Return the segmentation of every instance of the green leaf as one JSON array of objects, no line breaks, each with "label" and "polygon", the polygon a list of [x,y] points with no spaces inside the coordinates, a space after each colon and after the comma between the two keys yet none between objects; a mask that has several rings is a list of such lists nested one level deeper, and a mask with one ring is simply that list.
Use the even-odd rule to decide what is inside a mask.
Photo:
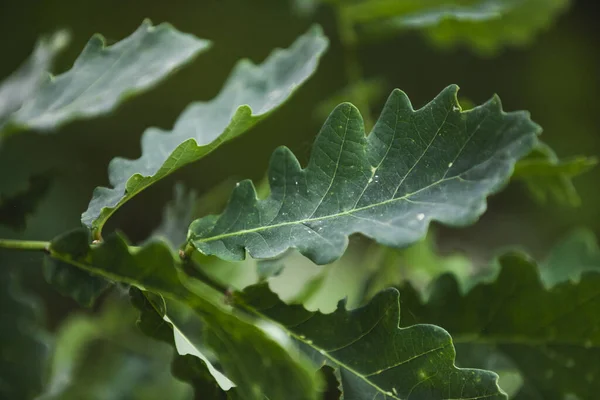
[{"label": "green leaf", "polygon": [[49,174],[32,175],[29,180],[29,186],[25,189],[11,196],[2,196],[0,193],[0,219],[1,223],[15,230],[23,230],[26,226],[26,221],[28,216],[35,211],[39,203],[49,190],[52,182],[52,176]]},{"label": "green leaf", "polygon": [[44,260],[43,269],[44,279],[56,290],[63,295],[71,298],[84,307],[91,308],[95,303],[99,296],[103,294],[111,285],[112,283],[101,277],[92,275],[69,264],[47,257]]},{"label": "green leaf", "polygon": [[[137,324],[143,333],[153,338],[167,343],[172,346],[175,352],[172,363],[172,370],[174,376],[192,385],[197,397],[204,396],[209,399],[226,399],[226,394],[215,379],[220,379],[228,390],[233,385],[227,378],[221,375],[209,364],[197,356],[190,354],[180,354],[177,349],[176,340],[174,336],[177,332],[172,323],[165,320],[166,306],[162,298],[157,301],[151,301],[151,294],[132,287],[129,292],[132,304],[141,312]],[[196,348],[195,352],[200,353]]]},{"label": "green leaf", "polygon": [[197,289],[184,286],[189,279],[184,276],[171,250],[162,242],[154,241],[136,249],[130,249],[126,241],[119,235],[110,235],[103,243],[89,248],[85,254],[68,253],[71,242],[81,242],[88,237],[87,231],[79,230],[60,236],[51,242],[50,256],[111,280],[128,284],[183,303],[194,310],[202,318],[205,329],[204,339],[207,346],[216,354],[224,372],[237,385],[240,398],[264,400],[265,396],[272,399],[287,398],[307,400],[315,399],[320,383],[306,360],[291,352],[288,342],[276,340],[271,333],[275,328],[259,327],[246,317],[234,314],[224,305],[213,302],[209,297],[210,288],[203,286]]},{"label": "green leaf", "polygon": [[99,313],[93,315],[73,314],[60,325],[50,371],[51,376],[43,396],[39,400],[59,399],[64,400],[98,399],[109,400],[161,400],[166,398],[176,400],[190,399],[191,387],[174,379],[168,366],[170,351],[169,347],[145,337],[134,328],[135,310],[122,299],[110,298],[102,307]]},{"label": "green leaf", "polygon": [[127,98],[147,90],[169,75],[178,67],[190,61],[196,54],[209,48],[210,42],[198,39],[191,35],[181,33],[166,23],[154,26],[146,19],[133,34],[117,43],[107,47],[103,36],[97,35],[92,37],[70,70],[51,79],[37,93],[9,118],[8,124],[14,129],[33,129],[41,131],[50,131],[72,120],[92,117],[111,112]]},{"label": "green leaf", "polygon": [[43,37],[38,41],[34,50],[30,57],[10,76],[0,83],[0,135],[8,118],[8,117],[25,103],[36,96],[41,85],[46,82],[49,69],[51,68],[55,58],[60,52],[68,44],[69,36],[66,31],[59,31],[49,37]]},{"label": "green leaf", "polygon": [[420,30],[438,45],[451,46],[464,43],[483,53],[493,52],[506,45],[516,46],[528,44],[536,34],[545,29],[566,9],[570,0],[432,0],[428,1],[414,0],[399,2],[392,0],[363,0],[350,5],[343,10],[346,16],[358,26],[356,30],[365,35],[391,35],[401,31],[414,29]]},{"label": "green leaf", "polygon": [[[43,273],[46,280],[51,285],[60,293],[71,298],[84,307],[92,307],[98,297],[110,287],[112,283],[101,276],[91,274],[87,271],[77,268],[70,264],[50,257],[45,257],[43,265]],[[55,250],[69,254],[73,254],[79,256],[83,256],[88,252],[90,240],[89,236],[81,235],[74,236],[71,241],[61,241],[55,245]]]},{"label": "green leaf", "polygon": [[261,317],[270,319],[278,323],[318,362],[327,364],[337,369],[340,375],[345,399],[405,399],[409,398],[424,399],[507,399],[497,385],[497,374],[487,371],[455,368],[454,363],[455,353],[452,340],[446,331],[434,325],[417,325],[407,328],[399,328],[400,308],[398,291],[391,289],[379,293],[364,307],[351,311],[346,311],[344,301],[340,302],[337,310],[330,314],[308,311],[301,306],[284,304],[264,283],[247,288],[244,292],[235,294],[236,304]]},{"label": "green leaf", "polygon": [[188,240],[200,252],[230,260],[244,259],[246,250],[254,258],[274,257],[292,246],[318,264],[327,264],[340,257],[345,250],[350,233],[360,232],[387,246],[404,247],[420,239],[433,219],[457,227],[474,222],[485,210],[487,196],[499,190],[511,174],[515,162],[531,150],[541,129],[530,120],[526,112],[503,113],[499,98],[495,96],[483,105],[462,113],[456,97],[458,88],[451,85],[424,107],[415,112],[406,94],[399,90],[392,92],[380,117],[369,136],[365,137],[362,119],[357,109],[350,104],[342,104],[333,111],[318,135],[307,168],[303,169],[289,149],[281,147],[274,152],[269,166],[270,196],[263,200],[258,200],[251,181],[241,181],[234,191],[226,210],[219,216],[210,216],[197,220],[191,225]]},{"label": "green leaf", "polygon": [[[465,347],[476,346],[480,352],[482,346],[491,347],[517,366],[523,379],[523,386],[516,399],[563,399],[573,395],[581,399],[594,398],[600,389],[600,365],[596,362],[600,357],[600,254],[596,244],[590,247],[590,235],[577,234],[563,243],[540,271],[533,261],[521,253],[509,253],[499,258],[496,280],[481,283],[464,295],[460,293],[456,280],[448,274],[437,281],[429,301],[424,305],[411,287],[402,288],[401,295],[403,304],[411,311],[403,323],[431,323],[442,326],[452,334],[455,343]],[[587,248],[584,258],[578,252]]]},{"label": "green leaf", "polygon": [[516,164],[513,178],[522,181],[535,199],[541,203],[545,203],[549,197],[559,204],[574,207],[581,205],[581,200],[572,182],[573,178],[586,172],[596,165],[598,161],[595,157],[588,157],[580,156],[564,160],[560,160],[551,148],[543,143],[539,143],[537,147],[525,158]]},{"label": "green leaf", "polygon": [[7,265],[3,263],[0,267],[0,328],[0,398],[7,399],[20,399],[27,400],[35,398],[41,390],[45,377],[45,364],[50,354],[51,336],[43,329],[41,310],[39,300],[23,292],[17,274],[12,274]]},{"label": "green leaf", "polygon": [[114,158],[109,167],[109,181],[114,188],[97,188],[87,210],[82,216],[83,223],[94,230],[94,235],[97,239],[105,222],[119,207],[144,189],[178,169],[203,157],[224,143],[244,133],[287,100],[296,89],[314,73],[320,58],[328,44],[320,28],[315,26],[300,38],[287,50],[277,50],[260,65],[256,66],[246,59],[238,63],[221,92],[212,101],[192,103],[179,117],[172,131],[164,131],[157,128],[148,128],[142,136],[142,156],[136,160]]}]

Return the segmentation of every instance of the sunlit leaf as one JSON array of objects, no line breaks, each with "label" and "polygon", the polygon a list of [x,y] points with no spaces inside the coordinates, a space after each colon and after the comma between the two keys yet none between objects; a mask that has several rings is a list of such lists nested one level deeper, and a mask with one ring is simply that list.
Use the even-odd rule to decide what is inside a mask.
[{"label": "sunlit leaf", "polygon": [[259,201],[251,181],[240,182],[233,192],[227,207],[220,216],[210,216],[197,220],[191,225],[188,240],[200,252],[230,260],[244,259],[246,251],[254,258],[272,258],[293,246],[317,264],[329,263],[343,255],[350,234],[359,232],[387,246],[404,247],[420,239],[432,220],[457,227],[474,222],[485,210],[487,196],[499,190],[510,176],[515,162],[530,151],[536,142],[541,129],[530,120],[527,112],[503,112],[497,96],[481,106],[462,112],[456,98],[458,87],[450,86],[424,107],[415,112],[406,94],[396,89],[390,96],[371,134],[365,136],[361,114],[350,104],[342,104],[335,109],[325,123],[316,139],[308,165],[304,170],[289,149],[281,147],[274,152],[269,167],[270,196]]}]

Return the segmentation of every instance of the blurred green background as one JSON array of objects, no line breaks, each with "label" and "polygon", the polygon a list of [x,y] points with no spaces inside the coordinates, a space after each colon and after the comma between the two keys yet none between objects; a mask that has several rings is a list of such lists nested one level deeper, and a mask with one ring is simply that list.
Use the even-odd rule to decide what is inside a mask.
[{"label": "blurred green background", "polygon": [[[0,149],[0,192],[5,196],[26,188],[31,175],[50,170],[55,176],[52,186],[22,232],[15,232],[0,226],[0,237],[46,240],[69,229],[80,226],[80,215],[87,207],[94,187],[108,185],[107,165],[114,156],[137,158],[140,154],[140,136],[148,125],[169,129],[188,102],[214,98],[236,61],[245,57],[260,63],[275,47],[287,47],[314,22],[321,24],[332,43],[316,74],[284,106],[244,136],[223,147],[206,158],[179,171],[137,196],[120,210],[104,229],[106,233],[119,228],[134,242],[143,241],[159,222],[163,206],[172,196],[173,184],[180,182],[202,194],[226,179],[263,178],[271,152],[279,145],[289,146],[302,162],[307,161],[313,139],[325,118],[316,111],[320,103],[347,85],[343,48],[340,42],[335,16],[330,7],[319,7],[314,15],[302,15],[294,11],[291,1],[276,0],[134,1],[110,0],[96,1],[20,0],[0,4],[0,79],[8,75],[29,55],[38,36],[66,27],[73,37],[70,45],[60,58],[54,72],[67,71],[91,35],[100,31],[111,44],[131,34],[146,17],[157,23],[168,21],[181,31],[214,41],[214,46],[150,92],[128,101],[109,116],[71,123],[50,136],[29,131],[9,138]],[[576,1],[549,29],[537,35],[529,46],[503,49],[497,54],[484,56],[464,47],[441,50],[415,31],[361,44],[356,52],[366,78],[382,79],[385,95],[370,104],[373,115],[377,116],[387,94],[395,87],[406,91],[416,108],[421,106],[452,82],[461,86],[460,94],[473,103],[481,103],[497,92],[506,110],[530,110],[533,119],[544,128],[543,139],[562,157],[578,155],[600,156],[600,115],[597,98],[600,87],[600,55],[597,1]],[[490,199],[488,211],[475,226],[460,230],[441,227],[436,231],[439,245],[444,251],[461,250],[484,262],[505,246],[519,246],[540,257],[559,238],[575,227],[585,226],[600,234],[600,168],[596,168],[574,181],[583,201],[581,207],[571,208],[549,202],[540,206],[520,183],[511,183],[506,190]],[[52,327],[76,304],[52,291],[41,281],[39,255],[10,255],[29,267],[30,285],[44,294]]]}]

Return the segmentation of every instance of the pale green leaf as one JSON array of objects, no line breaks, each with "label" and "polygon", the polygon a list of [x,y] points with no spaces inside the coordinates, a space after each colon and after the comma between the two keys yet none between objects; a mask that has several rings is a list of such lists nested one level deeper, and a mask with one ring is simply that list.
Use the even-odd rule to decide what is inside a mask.
[{"label": "pale green leaf", "polygon": [[155,128],[148,128],[142,136],[142,156],[136,160],[114,158],[109,167],[109,179],[113,188],[97,188],[87,210],[82,216],[82,222],[93,230],[95,237],[99,236],[102,227],[108,218],[123,204],[144,189],[178,169],[203,157],[225,142],[241,135],[286,101],[295,90],[315,72],[320,58],[329,43],[319,27],[314,27],[286,50],[276,50],[261,65],[255,65],[246,59],[238,63],[221,92],[212,101],[192,103],[180,116],[171,132]]},{"label": "pale green leaf", "polygon": [[478,352],[493,350],[509,359],[518,369],[524,384],[515,399],[542,400],[565,399],[571,394],[580,399],[594,399],[600,388],[600,330],[600,251],[590,235],[577,233],[556,249],[550,259],[540,270],[531,259],[520,253],[508,253],[498,260],[497,275],[493,281],[480,283],[466,294],[461,294],[456,281],[450,274],[442,277],[436,282],[428,302],[424,304],[412,288],[406,287],[401,290],[402,305],[411,310],[402,323],[432,323],[443,327],[451,333],[460,353],[462,347],[476,346]]},{"label": "pale green leaf", "polygon": [[53,78],[37,91],[36,95],[24,103],[21,108],[11,115],[7,123],[14,129],[34,129],[40,131],[50,131],[74,119],[88,118],[111,112],[127,98],[147,90],[169,75],[177,68],[190,61],[198,53],[210,47],[210,42],[179,32],[170,25],[165,23],[154,26],[146,19],[139,28],[130,36],[112,45],[107,47],[103,36],[97,35],[92,37],[70,70]]},{"label": "pale green leaf", "polygon": [[25,103],[32,99],[37,94],[39,89],[48,79],[48,73],[57,55],[67,44],[69,40],[69,35],[64,31],[60,31],[48,38],[44,37],[39,40],[31,56],[14,72],[10,76],[0,83],[0,133],[2,133],[3,128],[9,116],[20,108]]},{"label": "pale green leaf", "polygon": [[397,89],[392,93],[370,135],[366,138],[362,119],[357,109],[350,104],[342,104],[335,109],[325,123],[315,142],[308,166],[304,170],[289,149],[282,147],[274,151],[269,168],[270,196],[259,201],[251,181],[241,181],[234,190],[228,205],[221,216],[210,216],[197,220],[191,225],[188,240],[200,252],[230,260],[244,259],[246,250],[254,259],[274,257],[292,246],[318,264],[328,264],[341,256],[348,244],[348,235],[359,232],[387,246],[404,247],[422,238],[432,219],[453,226],[463,226],[476,221],[486,208],[486,197],[500,189],[511,175],[515,162],[531,150],[541,129],[530,120],[527,112],[503,113],[499,98],[495,96],[483,105],[462,113],[456,97],[458,87],[450,86],[424,107],[415,112],[406,94]]},{"label": "pale green leaf", "polygon": [[387,35],[396,34],[400,31],[415,29],[421,31],[437,44],[446,46],[464,43],[471,46],[476,50],[487,53],[495,51],[506,45],[523,45],[529,43],[536,34],[547,28],[570,3],[569,0],[413,0],[406,1],[384,0],[364,0],[341,6],[346,16],[357,25],[358,32],[364,35]]},{"label": "pale green leaf", "polygon": [[277,322],[288,332],[315,361],[327,364],[337,369],[340,376],[345,399],[361,400],[390,399],[506,399],[497,385],[497,374],[488,371],[456,368],[454,364],[455,353],[451,337],[445,330],[433,325],[417,325],[407,328],[399,328],[400,307],[398,290],[390,289],[379,293],[364,307],[348,312],[343,301],[331,315],[308,311],[301,306],[284,304],[264,283],[247,288],[244,292],[235,294],[235,303],[258,316]]},{"label": "pale green leaf", "polygon": [[202,319],[205,331],[203,336],[206,346],[214,352],[223,368],[223,372],[231,379],[238,388],[239,398],[251,400],[264,400],[265,396],[272,399],[285,398],[303,400],[316,399],[320,384],[307,360],[290,351],[289,344],[276,340],[272,334],[257,326],[247,317],[232,314],[228,307],[210,300],[208,296],[209,288],[191,289],[185,286],[187,280],[172,252],[164,243],[155,241],[132,250],[120,235],[110,235],[103,243],[89,248],[85,254],[71,254],[62,250],[70,248],[69,242],[80,242],[89,235],[86,231],[78,230],[60,236],[51,242],[50,256],[111,280],[128,284],[181,302],[192,308]]}]

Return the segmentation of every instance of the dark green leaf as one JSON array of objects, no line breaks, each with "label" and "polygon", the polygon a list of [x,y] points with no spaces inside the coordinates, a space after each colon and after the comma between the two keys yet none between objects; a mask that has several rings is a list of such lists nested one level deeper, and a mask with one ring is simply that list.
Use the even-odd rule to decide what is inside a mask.
[{"label": "dark green leaf", "polygon": [[114,281],[130,284],[144,290],[153,292],[183,303],[194,310],[202,319],[206,330],[204,336],[207,346],[216,354],[225,374],[237,385],[240,398],[249,400],[269,398],[274,399],[285,398],[306,400],[315,399],[320,386],[317,377],[305,359],[289,351],[288,344],[276,341],[273,335],[260,328],[247,318],[232,314],[226,306],[214,302],[209,295],[210,289],[203,285],[200,289],[186,287],[187,280],[171,250],[162,242],[154,241],[134,250],[130,249],[126,241],[120,235],[111,235],[102,244],[89,248],[86,254],[62,252],[73,247],[69,243],[87,241],[88,232],[79,230],[60,236],[51,242],[50,252],[52,257]]},{"label": "dark green leaf", "polygon": [[581,156],[564,160],[560,160],[551,148],[543,143],[539,143],[532,153],[516,164],[513,178],[524,182],[527,187],[536,200],[542,203],[546,202],[549,197],[558,203],[574,207],[581,205],[581,200],[573,184],[571,179],[586,172],[597,164],[597,159],[593,157],[585,157]]},{"label": "dark green leaf", "polygon": [[[133,287],[130,290],[130,296],[132,303],[140,312],[140,316],[137,323],[138,326],[144,334],[166,343],[172,346],[175,352],[172,363],[172,370],[174,376],[192,385],[196,394],[196,398],[203,396],[208,399],[225,399],[226,395],[213,376],[214,372],[211,371],[205,362],[195,355],[189,354],[178,354],[174,333],[173,324],[165,320],[166,311],[166,307],[163,300],[159,299],[162,304],[157,301],[152,301],[147,297],[152,295]],[[228,381],[225,377],[221,378]]]},{"label": "dark green leaf", "polygon": [[52,178],[49,173],[44,175],[34,175],[29,180],[29,185],[26,189],[15,194],[9,197],[0,196],[0,219],[1,223],[10,227],[16,230],[21,230],[25,228],[27,216],[34,212],[42,198],[45,196],[51,186]]},{"label": "dark green leaf", "polygon": [[181,114],[172,131],[168,132],[155,128],[148,128],[142,138],[142,156],[136,160],[114,158],[109,167],[109,179],[113,188],[97,188],[87,210],[82,216],[83,223],[93,229],[97,237],[106,220],[123,204],[144,189],[178,169],[203,157],[222,144],[244,133],[287,100],[296,89],[314,73],[320,58],[329,43],[319,27],[314,27],[301,37],[287,50],[277,50],[260,65],[256,66],[246,59],[238,63],[219,95],[211,101],[193,103]]},{"label": "dark green leaf", "polygon": [[276,321],[289,332],[316,361],[326,363],[339,370],[345,399],[436,399],[505,399],[506,397],[497,386],[497,375],[487,371],[455,368],[454,363],[455,353],[451,337],[445,330],[433,325],[417,325],[407,328],[399,328],[400,311],[399,294],[394,288],[381,292],[366,306],[347,312],[343,300],[332,314],[306,311],[303,307],[285,304],[262,283],[235,295],[236,303],[259,316]]},{"label": "dark green leaf", "polygon": [[146,19],[133,34],[117,43],[107,47],[103,36],[97,35],[92,37],[70,70],[54,78],[40,89],[34,97],[24,103],[22,107],[11,116],[8,123],[15,128],[45,131],[52,130],[72,120],[92,117],[110,112],[127,98],[149,89],[171,73],[178,67],[188,62],[198,53],[209,48],[210,42],[198,39],[190,35],[181,33],[168,24],[153,25]]},{"label": "dark green leaf", "polygon": [[60,293],[71,298],[84,307],[92,307],[99,296],[107,290],[111,286],[111,282],[101,277],[90,274],[71,265],[48,257],[44,259],[43,269],[44,279],[50,284]]},{"label": "dark green leaf", "polygon": [[[50,257],[45,257],[43,267],[43,271],[46,281],[54,287],[62,295],[70,297],[84,307],[92,307],[99,296],[111,286],[111,282],[103,277],[97,275],[91,274],[87,271],[77,268],[70,264]],[[73,237],[72,241],[64,241],[56,245],[55,250],[69,254],[74,254],[78,257],[85,257],[89,249],[89,244],[90,240],[88,236],[79,235]]]},{"label": "dark green leaf", "polygon": [[45,377],[46,362],[49,358],[51,339],[44,329],[41,320],[41,308],[37,299],[25,294],[22,290],[16,274],[11,274],[7,264],[1,264],[0,270],[0,399],[17,399],[28,400],[33,399],[40,393]]},{"label": "dark green leaf", "polygon": [[[408,286],[401,291],[403,305],[410,310],[403,323],[431,323],[442,326],[451,333],[456,343],[462,346],[489,346],[507,358],[518,368],[523,379],[523,387],[516,399],[566,399],[570,394],[582,399],[592,399],[600,390],[600,365],[597,361],[600,357],[600,254],[597,247],[590,247],[590,236],[573,236],[560,247],[540,272],[533,261],[520,253],[510,253],[499,258],[499,271],[495,280],[489,283],[481,283],[464,295],[460,293],[455,279],[449,275],[440,278],[436,283],[428,303],[423,304],[416,293]],[[579,252],[586,249],[587,255],[582,257]]]},{"label": "dark green leaf", "polygon": [[536,142],[540,129],[525,112],[504,113],[497,96],[481,106],[462,113],[456,97],[458,87],[450,86],[422,109],[415,111],[405,93],[396,89],[390,96],[380,117],[369,136],[365,137],[362,119],[357,109],[350,104],[342,104],[333,111],[317,137],[308,166],[304,170],[289,149],[282,147],[274,151],[269,168],[270,196],[259,201],[251,181],[242,181],[236,188],[225,211],[219,216],[209,216],[196,221],[190,227],[189,241],[201,252],[230,260],[244,259],[246,250],[254,258],[274,257],[292,246],[318,264],[328,263],[340,257],[346,248],[349,234],[360,232],[387,246],[404,247],[420,239],[433,219],[457,227],[474,222],[485,210],[487,196],[499,190],[511,174],[515,162],[530,151]]}]

